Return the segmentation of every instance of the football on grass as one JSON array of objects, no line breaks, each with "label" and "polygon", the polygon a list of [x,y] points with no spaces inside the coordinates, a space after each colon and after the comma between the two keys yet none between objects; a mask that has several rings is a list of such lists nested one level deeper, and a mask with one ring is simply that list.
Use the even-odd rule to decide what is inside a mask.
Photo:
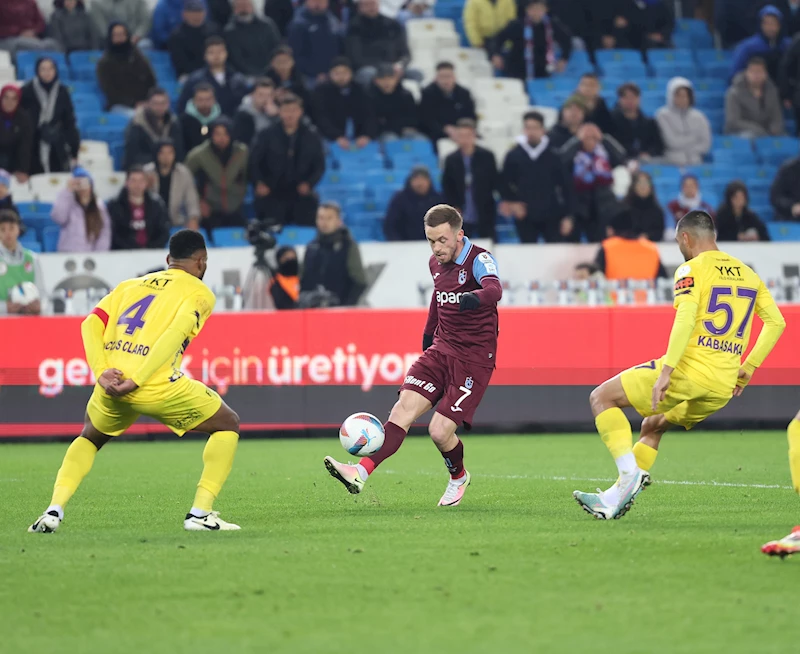
[{"label": "football on grass", "polygon": [[342,425],[339,433],[341,444],[348,453],[355,456],[368,456],[377,452],[383,445],[385,436],[384,429],[380,420],[369,413],[361,412],[349,416]]}]

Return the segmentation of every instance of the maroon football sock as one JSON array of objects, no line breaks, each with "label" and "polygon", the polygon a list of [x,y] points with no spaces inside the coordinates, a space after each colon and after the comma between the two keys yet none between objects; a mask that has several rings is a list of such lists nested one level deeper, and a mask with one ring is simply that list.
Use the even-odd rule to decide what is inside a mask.
[{"label": "maroon football sock", "polygon": [[397,425],[391,422],[387,422],[384,426],[385,436],[384,444],[377,453],[369,457],[362,458],[359,462],[366,470],[370,475],[378,465],[398,451],[406,436],[407,432]]},{"label": "maroon football sock", "polygon": [[465,470],[463,462],[464,454],[464,449],[462,441],[459,438],[457,445],[451,450],[447,452],[442,452],[446,467],[449,469],[452,479],[457,479],[461,477],[465,474]]}]

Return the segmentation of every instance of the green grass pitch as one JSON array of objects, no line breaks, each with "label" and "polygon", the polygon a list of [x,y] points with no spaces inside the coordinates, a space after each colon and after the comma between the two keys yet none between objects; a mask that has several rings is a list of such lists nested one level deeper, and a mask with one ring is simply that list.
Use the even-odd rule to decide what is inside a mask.
[{"label": "green grass pitch", "polygon": [[570,495],[575,488],[592,490],[612,478],[613,464],[597,435],[469,437],[464,442],[473,484],[460,508],[436,508],[447,479],[441,458],[427,439],[413,438],[377,472],[361,496],[352,497],[323,470],[322,456],[343,454],[337,440],[241,441],[235,468],[217,505],[223,516],[244,526],[239,533],[185,533],[181,523],[200,473],[202,442],[112,443],[100,454],[56,535],[26,534],[25,530],[46,505],[65,444],[0,445],[0,613],[3,651],[15,654],[52,651],[83,654],[326,653],[334,652],[495,654],[508,652],[655,653],[761,653],[794,651],[800,637],[800,559],[768,559],[758,551],[762,542],[785,535],[800,519],[800,499],[790,490],[785,435],[779,432],[668,434],[653,472],[655,481],[622,521],[599,522],[582,512]]}]

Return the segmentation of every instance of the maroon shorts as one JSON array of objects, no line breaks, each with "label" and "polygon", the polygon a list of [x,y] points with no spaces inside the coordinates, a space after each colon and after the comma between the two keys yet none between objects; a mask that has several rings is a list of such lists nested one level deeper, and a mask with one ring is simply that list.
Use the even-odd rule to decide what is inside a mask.
[{"label": "maroon shorts", "polygon": [[413,391],[428,399],[438,412],[454,421],[459,427],[462,423],[468,431],[471,427],[473,416],[489,384],[493,372],[493,368],[485,368],[433,350],[428,349],[410,368],[400,389]]}]

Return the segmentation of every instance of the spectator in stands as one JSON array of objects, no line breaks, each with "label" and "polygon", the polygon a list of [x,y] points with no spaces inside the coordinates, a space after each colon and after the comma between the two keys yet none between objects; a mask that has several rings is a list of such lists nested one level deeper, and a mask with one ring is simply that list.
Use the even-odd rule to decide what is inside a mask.
[{"label": "spectator in stands", "polygon": [[330,80],[317,85],[314,90],[315,111],[316,123],[322,138],[335,142],[345,150],[362,148],[377,136],[374,111],[370,97],[365,89],[353,81],[353,72],[349,61],[342,56],[333,60],[330,70]]},{"label": "spectator in stands", "polygon": [[384,233],[388,241],[402,241],[423,240],[425,236],[424,227],[421,219],[430,208],[445,201],[442,195],[434,189],[430,173],[427,167],[422,165],[416,165],[412,169],[407,178],[403,189],[394,194],[389,204],[384,223]]},{"label": "spectator in stands", "polygon": [[273,81],[276,89],[276,99],[279,104],[284,96],[291,94],[300,98],[305,106],[310,111],[311,98],[302,75],[296,65],[292,49],[288,46],[282,45],[275,49],[272,55],[270,68],[266,71],[266,76]]},{"label": "spectator in stands", "polygon": [[100,49],[102,41],[101,33],[85,8],[83,0],[54,0],[55,11],[50,17],[49,28],[51,34],[65,52]]},{"label": "spectator in stands", "polygon": [[603,240],[595,261],[595,267],[602,272],[608,280],[654,280],[667,277],[666,271],[661,261],[658,246],[649,240],[640,238],[631,212],[626,208],[616,213],[610,220],[607,232],[608,236]]},{"label": "spectator in stands", "polygon": [[732,84],[726,92],[725,107],[725,133],[749,138],[768,136],[780,136],[785,134],[783,111],[777,86],[768,76],[765,61],[759,57],[753,57],[748,63],[746,69],[735,76]]},{"label": "spectator in stands", "polygon": [[625,200],[625,204],[631,215],[634,233],[653,242],[659,242],[663,240],[665,228],[664,210],[660,205],[656,196],[651,177],[647,172],[639,171],[634,174]]},{"label": "spectator in stands", "polygon": [[10,189],[11,189],[11,174],[4,169],[0,169],[0,210],[10,210],[20,215],[18,207],[14,204]]},{"label": "spectator in stands", "polygon": [[[564,71],[572,49],[572,35],[564,25],[557,18],[547,15],[547,0],[526,0],[525,14],[523,18],[513,20],[494,37],[492,62],[497,71],[503,71],[505,76],[524,80],[545,78]],[[559,60],[556,50],[558,44],[562,54]]]},{"label": "spectator in stands", "polygon": [[[351,62],[356,73],[356,79],[359,83],[366,84],[373,78],[379,65],[383,63],[393,64],[398,75],[405,74],[410,55],[405,30],[397,20],[379,14],[379,0],[358,0],[358,13],[352,17],[349,23],[345,40],[345,52]],[[501,0],[511,2],[514,0]]]},{"label": "spectator in stands", "polygon": [[458,208],[463,217],[465,230],[470,237],[495,238],[496,216],[496,206],[495,193],[501,185],[495,157],[492,151],[477,145],[476,123],[471,119],[466,118],[458,120],[455,136],[459,149],[447,156],[444,163],[442,178],[442,190],[446,203]]},{"label": "spectator in stands", "polygon": [[276,310],[297,309],[300,292],[299,262],[296,250],[290,246],[282,246],[276,250],[275,256],[277,268],[269,282],[269,291]]},{"label": "spectator in stands", "polygon": [[18,240],[24,229],[19,216],[16,212],[9,210],[1,210],[0,215],[0,265],[4,270],[4,274],[0,278],[0,315],[7,314],[17,314],[40,315],[42,307],[42,300],[36,300],[26,305],[17,304],[9,301],[9,292],[14,286],[29,281],[35,283],[38,289],[40,298],[46,297],[43,285],[43,277],[40,264],[35,254],[21,245]]},{"label": "spectator in stands", "polygon": [[205,58],[206,66],[189,75],[184,86],[178,101],[178,110],[183,111],[189,99],[193,97],[195,87],[201,83],[208,83],[213,87],[216,99],[224,115],[232,117],[235,113],[248,91],[248,84],[244,76],[236,71],[227,63],[228,53],[224,39],[219,36],[212,36],[207,39],[205,46]]},{"label": "spectator in stands", "polygon": [[735,49],[733,55],[731,78],[745,69],[751,58],[758,56],[766,61],[767,69],[772,80],[778,81],[780,64],[784,54],[789,49],[790,39],[781,35],[781,24],[783,17],[780,11],[771,5],[767,5],[759,12],[760,32],[742,41]]},{"label": "spectator in stands", "polygon": [[119,23],[127,26],[131,34],[131,42],[141,48],[145,48],[152,45],[149,36],[152,24],[150,8],[145,0],[91,0],[89,7],[89,12],[100,35],[106,34],[113,23]]},{"label": "spectator in stands", "polygon": [[586,106],[582,98],[577,95],[574,95],[568,98],[561,109],[559,123],[553,126],[548,134],[549,146],[554,150],[559,150],[569,141],[576,136],[579,129],[585,122],[586,110]]},{"label": "spectator in stands", "polygon": [[18,182],[26,183],[31,172],[31,161],[35,128],[28,113],[20,105],[21,91],[14,85],[6,84],[0,90],[0,168],[11,172]]},{"label": "spectator in stands", "polygon": [[625,162],[626,154],[621,145],[608,135],[604,136],[598,127],[590,122],[580,128],[578,135],[566,144],[562,150],[562,157],[571,173],[575,205],[575,224],[567,239],[577,241],[583,233],[589,242],[599,242],[605,236],[606,228],[615,214],[619,212],[620,207],[613,191],[613,169]]},{"label": "spectator in stands", "polygon": [[98,84],[105,97],[107,110],[132,117],[137,107],[145,101],[149,92],[156,84],[156,77],[149,62],[132,42],[128,29],[124,24],[115,22],[109,26],[106,50],[97,64],[97,76]]},{"label": "spectator in stands", "polygon": [[283,224],[312,225],[316,214],[318,201],[314,188],[325,172],[325,159],[322,140],[314,127],[303,120],[303,103],[297,96],[287,95],[280,103],[280,120],[260,133],[256,138],[252,153],[250,175],[255,188],[256,212],[260,219],[270,224]]},{"label": "spectator in stands", "polygon": [[290,0],[264,0],[263,12],[265,16],[273,20],[282,36],[286,35],[288,26],[292,19],[296,9],[301,3]]},{"label": "spectator in stands", "polygon": [[777,8],[781,13],[783,17],[782,24],[782,29],[783,35],[789,38],[793,38],[800,30],[800,0],[763,0],[761,5],[765,6],[770,4]]},{"label": "spectator in stands", "polygon": [[73,104],[68,90],[60,84],[56,63],[50,57],[44,57],[37,60],[35,77],[23,86],[21,94],[21,105],[27,113],[34,127],[34,137],[31,158],[31,174],[69,171],[72,163],[77,158],[80,141]]},{"label": "spectator in stands", "polygon": [[222,113],[214,95],[214,90],[210,84],[200,83],[195,88],[193,99],[187,103],[185,112],[181,115],[179,121],[182,128],[184,149],[187,153],[207,140],[210,135],[210,126]]},{"label": "spectator in stands", "polygon": [[722,45],[724,49],[733,48],[736,44],[752,35],[754,31],[753,27],[757,22],[758,4],[752,0],[714,0],[714,25],[718,30],[722,39]]},{"label": "spectator in stands", "polygon": [[[593,30],[592,10],[596,7],[593,0],[558,0],[550,7],[550,15],[556,17],[568,28],[580,49],[591,50],[598,40]],[[518,4],[520,17],[524,8]]]},{"label": "spectator in stands", "polygon": [[667,0],[616,0],[616,2],[605,2],[597,3],[597,15],[602,33],[600,45],[604,48],[631,48],[639,50],[671,47],[671,38],[675,25],[673,10]]},{"label": "spectator in stands", "polygon": [[392,66],[388,64],[382,64],[378,69],[376,76],[369,89],[370,102],[373,108],[375,117],[377,134],[383,140],[418,136],[419,118],[417,104],[412,94],[406,89],[402,85]]},{"label": "spectator in stands", "polygon": [[[181,25],[187,7],[195,5],[195,0],[158,0],[152,15],[152,26],[151,37],[155,47],[162,50],[167,48],[171,34]],[[207,10],[207,6],[205,0],[199,0],[202,2],[204,14]]]},{"label": "spectator in stands", "polygon": [[749,206],[749,195],[747,187],[742,181],[737,180],[728,184],[725,191],[725,198],[716,216],[717,237],[719,241],[769,241],[770,237],[766,226],[760,218]]},{"label": "spectator in stands", "polygon": [[248,77],[253,78],[262,73],[267,68],[273,51],[280,44],[281,36],[275,23],[270,17],[260,18],[256,16],[252,0],[233,0],[233,16],[224,31],[224,35],[230,55],[230,65],[236,70]]},{"label": "spectator in stands", "polygon": [[167,244],[170,233],[170,222],[166,207],[160,197],[148,192],[148,182],[146,173],[141,166],[132,166],[127,173],[125,186],[116,197],[107,204],[111,221],[112,231],[111,250],[129,250],[150,248],[155,249],[163,249]]},{"label": "spectator in stands", "polygon": [[581,76],[578,87],[575,92],[575,95],[582,99],[586,108],[585,121],[596,124],[603,133],[609,133],[613,128],[613,121],[609,110],[604,98],[600,95],[600,84],[598,76],[593,73],[587,73]]},{"label": "spectator in stands", "polygon": [[0,23],[0,50],[9,51],[13,59],[18,51],[29,50],[61,50],[58,42],[51,38],[45,38],[47,25],[35,0],[2,0],[2,19]]},{"label": "spectator in stands", "polygon": [[434,81],[423,89],[420,106],[421,129],[435,144],[439,139],[447,137],[455,138],[456,123],[462,118],[477,120],[474,101],[469,90],[457,84],[453,65],[448,62],[440,62],[436,67],[436,75]]},{"label": "spectator in stands", "polygon": [[366,277],[359,248],[342,220],[340,207],[334,203],[322,203],[316,215],[317,236],[306,247],[301,285],[301,292],[326,291],[334,296],[339,306],[356,306],[366,287]]},{"label": "spectator in stands", "polygon": [[679,196],[668,203],[667,209],[672,216],[675,224],[689,212],[695,210],[700,210],[705,212],[714,218],[715,212],[712,206],[703,200],[697,176],[693,174],[685,174],[681,179]]},{"label": "spectator in stands", "polygon": [[797,134],[800,134],[800,33],[792,41],[781,64],[780,75],[780,89],[782,98],[786,109],[793,109],[795,117]]},{"label": "spectator in stands", "polygon": [[656,118],[665,147],[664,157],[668,163],[676,165],[696,165],[702,163],[704,156],[711,150],[711,129],[707,117],[700,111],[694,107],[694,87],[690,81],[681,77],[675,77],[670,80],[667,86],[666,99],[667,104],[656,112]]},{"label": "spectator in stands", "polygon": [[661,157],[664,152],[664,146],[658,125],[655,120],[644,115],[640,108],[640,102],[641,92],[637,84],[629,82],[620,86],[617,91],[618,103],[611,116],[612,126],[609,133],[623,146],[631,159],[638,159],[642,161],[647,161],[654,157]]},{"label": "spectator in stands", "polygon": [[218,34],[218,26],[207,19],[206,5],[202,0],[186,0],[183,5],[182,22],[173,30],[168,39],[168,47],[173,67],[178,78],[182,80],[190,74],[204,67],[205,45],[208,38]]},{"label": "spectator in stands", "polygon": [[211,138],[190,152],[186,160],[186,166],[194,175],[200,194],[200,210],[204,226],[212,228],[244,226],[243,204],[246,193],[249,161],[249,151],[247,146],[233,141],[233,122],[224,115],[211,124]]},{"label": "spectator in stands", "polygon": [[177,161],[175,146],[170,140],[160,141],[156,146],[155,157],[155,163],[145,166],[146,171],[152,176],[151,191],[159,195],[167,208],[172,226],[184,227],[195,230],[199,229],[201,214],[199,197],[192,172],[183,164]]},{"label": "spectator in stands", "polygon": [[67,186],[58,193],[51,212],[51,218],[60,228],[57,251],[78,253],[86,252],[109,251],[111,244],[111,225],[108,211],[102,199],[96,197],[90,173],[82,167],[78,167],[73,170],[71,179],[67,181]]},{"label": "spectator in stands", "polygon": [[431,18],[435,16],[433,8],[436,0],[409,0],[403,4],[401,9],[395,17],[404,26],[410,19]]},{"label": "spectator in stands", "polygon": [[253,92],[244,98],[241,105],[234,118],[234,140],[251,147],[256,136],[278,119],[279,110],[275,97],[275,86],[270,78],[260,78],[255,83]]},{"label": "spectator in stands", "polygon": [[232,8],[230,0],[206,0],[208,20],[217,26],[226,26],[232,15]]},{"label": "spectator in stands", "polygon": [[307,0],[304,4],[297,9],[287,31],[287,42],[295,54],[298,70],[305,78],[306,83],[312,86],[327,79],[330,62],[342,52],[344,31],[342,24],[329,9],[329,0]]},{"label": "spectator in stands", "polygon": [[182,160],[185,155],[182,129],[179,119],[170,109],[170,101],[167,92],[159,87],[155,87],[149,92],[146,104],[137,110],[127,129],[124,158],[124,167],[127,171],[133,165],[141,166],[154,160],[156,144],[167,139],[171,140],[175,146],[177,152],[178,160]]},{"label": "spectator in stands", "polygon": [[541,237],[548,243],[571,240],[576,228],[571,205],[572,194],[572,182],[565,174],[565,169],[556,149],[544,130],[544,117],[538,112],[532,111],[525,114],[523,121],[524,133],[517,138],[517,144],[506,156],[499,185],[502,199],[500,209],[502,214],[515,218],[518,235],[522,243],[537,243]]},{"label": "spectator in stands", "polygon": [[493,38],[513,20],[517,17],[517,6],[515,0],[467,0],[463,9],[463,20],[465,32],[470,45],[475,48],[484,48],[491,52],[493,45]]},{"label": "spectator in stands", "polygon": [[775,219],[779,221],[800,221],[800,182],[800,157],[795,157],[783,163],[778,172],[771,186],[770,201],[775,210]]}]

